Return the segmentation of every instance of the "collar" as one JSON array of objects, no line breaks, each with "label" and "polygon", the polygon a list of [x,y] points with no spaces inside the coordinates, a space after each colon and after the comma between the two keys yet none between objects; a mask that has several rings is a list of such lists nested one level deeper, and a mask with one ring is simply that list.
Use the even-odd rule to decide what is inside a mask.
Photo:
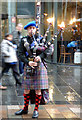
[{"label": "collar", "polygon": [[[34,41],[33,37],[30,37],[28,34],[27,39],[30,44]],[[35,36],[34,34],[35,40],[37,38],[36,34]]]}]

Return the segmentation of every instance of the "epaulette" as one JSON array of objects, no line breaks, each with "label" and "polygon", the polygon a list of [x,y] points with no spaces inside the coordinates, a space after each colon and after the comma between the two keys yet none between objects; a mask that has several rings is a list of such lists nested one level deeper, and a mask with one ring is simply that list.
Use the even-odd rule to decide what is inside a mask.
[{"label": "epaulette", "polygon": [[23,42],[27,41],[27,36],[23,36],[21,40],[25,41]]},{"label": "epaulette", "polygon": [[22,39],[27,38],[27,36],[23,36]]}]

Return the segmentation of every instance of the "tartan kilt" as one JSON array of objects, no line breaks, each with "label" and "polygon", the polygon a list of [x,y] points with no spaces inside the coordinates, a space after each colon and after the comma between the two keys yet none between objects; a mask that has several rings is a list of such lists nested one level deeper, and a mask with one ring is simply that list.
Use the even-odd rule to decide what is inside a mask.
[{"label": "tartan kilt", "polygon": [[33,90],[44,89],[48,89],[48,79],[47,70],[42,62],[39,62],[41,63],[37,63],[39,64],[38,67],[35,68],[35,72],[34,73],[30,75],[28,72],[28,67],[29,66],[25,65],[24,70],[24,72],[22,84],[22,88],[28,90]]}]

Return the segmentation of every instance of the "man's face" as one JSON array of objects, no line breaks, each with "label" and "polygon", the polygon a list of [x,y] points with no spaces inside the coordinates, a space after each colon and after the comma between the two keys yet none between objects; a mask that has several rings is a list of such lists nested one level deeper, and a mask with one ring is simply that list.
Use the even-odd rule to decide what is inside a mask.
[{"label": "man's face", "polygon": [[7,35],[7,40],[12,41],[13,37],[13,35],[9,35],[8,37]]},{"label": "man's face", "polygon": [[16,28],[17,30],[21,32],[23,28],[23,25],[18,25]]},{"label": "man's face", "polygon": [[20,27],[19,25],[19,31],[21,32],[23,28],[22,24]]},{"label": "man's face", "polygon": [[33,36],[31,35],[35,35],[36,31],[36,27],[35,26],[31,26],[27,28],[28,34],[28,35]]}]

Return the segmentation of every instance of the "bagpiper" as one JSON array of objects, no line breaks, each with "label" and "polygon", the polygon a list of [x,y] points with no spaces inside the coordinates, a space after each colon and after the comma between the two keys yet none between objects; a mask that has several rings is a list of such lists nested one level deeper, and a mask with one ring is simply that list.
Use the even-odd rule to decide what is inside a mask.
[{"label": "bagpiper", "polygon": [[36,21],[32,21],[30,22],[26,25],[24,27],[25,30],[27,30],[27,36],[23,37],[21,40],[18,51],[19,57],[22,62],[24,62],[25,66],[24,64],[24,72],[22,84],[22,88],[24,89],[24,105],[23,109],[20,110],[15,113],[15,115],[20,115],[29,113],[28,112],[28,107],[30,98],[31,100],[30,92],[31,90],[35,90],[36,97],[35,98],[35,106],[32,118],[37,118],[39,114],[38,110],[39,106],[39,105],[41,101],[42,96],[41,91],[42,90],[48,89],[48,79],[47,70],[43,62],[44,56],[43,51],[42,53],[40,52],[36,49],[34,49],[38,47],[36,31],[37,27],[36,25]]}]

